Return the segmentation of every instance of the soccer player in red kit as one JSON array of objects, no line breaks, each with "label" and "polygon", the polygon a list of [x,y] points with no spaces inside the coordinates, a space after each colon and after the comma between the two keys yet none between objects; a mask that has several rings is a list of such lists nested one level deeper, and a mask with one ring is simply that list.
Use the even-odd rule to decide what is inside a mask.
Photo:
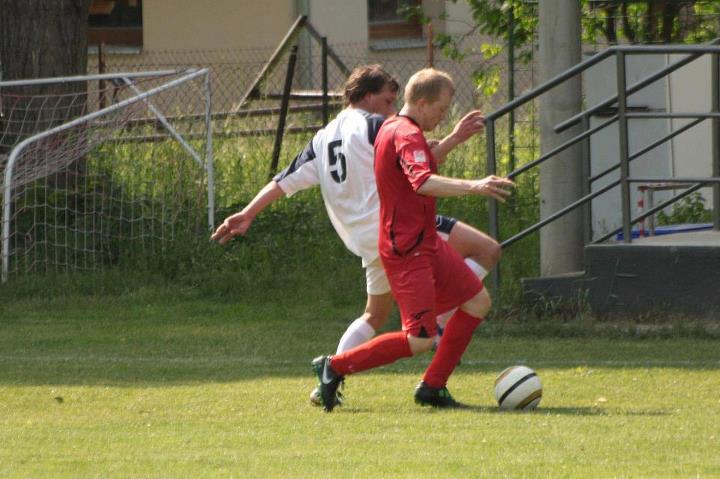
[{"label": "soccer player in red kit", "polygon": [[345,376],[387,364],[428,350],[432,347],[437,332],[435,319],[437,312],[459,307],[447,324],[442,341],[415,392],[415,399],[419,404],[440,407],[455,407],[459,405],[446,389],[447,381],[468,345],[475,329],[490,309],[491,300],[480,279],[470,270],[461,257],[440,239],[435,228],[435,197],[475,194],[489,196],[503,201],[514,184],[508,179],[495,176],[474,180],[447,178],[437,174],[437,164],[422,131],[431,131],[445,118],[454,94],[454,84],[449,74],[433,69],[424,69],[411,76],[405,90],[405,104],[399,115],[384,121],[375,141],[375,174],[380,203],[379,253],[394,297],[399,307],[403,327],[402,331],[383,334],[364,344],[334,356],[321,356],[313,360],[313,367],[320,381],[321,398],[326,412],[334,408],[336,391]]}]

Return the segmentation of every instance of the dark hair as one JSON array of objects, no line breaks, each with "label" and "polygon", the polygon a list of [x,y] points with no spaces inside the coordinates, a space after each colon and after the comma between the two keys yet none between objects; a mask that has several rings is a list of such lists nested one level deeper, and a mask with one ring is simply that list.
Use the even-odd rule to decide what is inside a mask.
[{"label": "dark hair", "polygon": [[399,83],[378,64],[359,66],[353,70],[345,84],[344,91],[345,102],[349,104],[360,102],[368,93],[377,93],[381,91],[385,85],[389,86],[391,90],[395,92],[399,90]]}]

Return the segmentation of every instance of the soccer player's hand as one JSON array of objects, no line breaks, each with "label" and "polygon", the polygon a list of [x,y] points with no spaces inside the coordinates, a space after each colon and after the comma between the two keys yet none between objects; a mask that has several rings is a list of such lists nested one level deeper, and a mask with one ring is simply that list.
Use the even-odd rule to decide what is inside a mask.
[{"label": "soccer player's hand", "polygon": [[507,178],[492,175],[485,178],[477,180],[474,180],[471,191],[476,194],[492,197],[501,202],[505,202],[506,197],[511,194],[511,189],[515,186],[514,182]]},{"label": "soccer player's hand", "polygon": [[464,116],[455,126],[451,134],[457,143],[461,143],[467,140],[473,135],[481,132],[484,130],[485,122],[485,118],[483,114],[480,110],[474,110]]},{"label": "soccer player's hand", "polygon": [[220,225],[212,235],[210,239],[217,241],[220,245],[224,245],[236,236],[245,234],[255,218],[241,211],[230,216]]}]

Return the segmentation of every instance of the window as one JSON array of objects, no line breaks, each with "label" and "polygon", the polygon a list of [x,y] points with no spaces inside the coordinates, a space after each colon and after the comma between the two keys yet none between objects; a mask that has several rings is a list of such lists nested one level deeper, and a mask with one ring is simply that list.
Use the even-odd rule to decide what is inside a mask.
[{"label": "window", "polygon": [[420,6],[420,0],[368,0],[368,16],[369,38],[372,40],[410,38],[422,38],[422,27],[419,22],[414,20],[410,21],[397,12],[404,6]]},{"label": "window", "polygon": [[110,45],[133,46],[142,46],[143,42],[142,19],[142,0],[91,0],[90,11],[88,22],[88,44],[95,45],[102,43]]}]

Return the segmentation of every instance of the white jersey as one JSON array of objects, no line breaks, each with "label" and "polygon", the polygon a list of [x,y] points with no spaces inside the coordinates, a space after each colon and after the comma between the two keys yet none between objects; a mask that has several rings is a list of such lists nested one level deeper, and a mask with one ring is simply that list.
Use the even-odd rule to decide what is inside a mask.
[{"label": "white jersey", "polygon": [[287,196],[319,184],[329,217],[337,233],[349,250],[363,259],[363,264],[367,265],[378,257],[379,202],[374,173],[374,139],[384,119],[382,115],[372,114],[358,108],[346,108],[324,128],[320,130],[289,166],[274,178],[279,186]]}]

